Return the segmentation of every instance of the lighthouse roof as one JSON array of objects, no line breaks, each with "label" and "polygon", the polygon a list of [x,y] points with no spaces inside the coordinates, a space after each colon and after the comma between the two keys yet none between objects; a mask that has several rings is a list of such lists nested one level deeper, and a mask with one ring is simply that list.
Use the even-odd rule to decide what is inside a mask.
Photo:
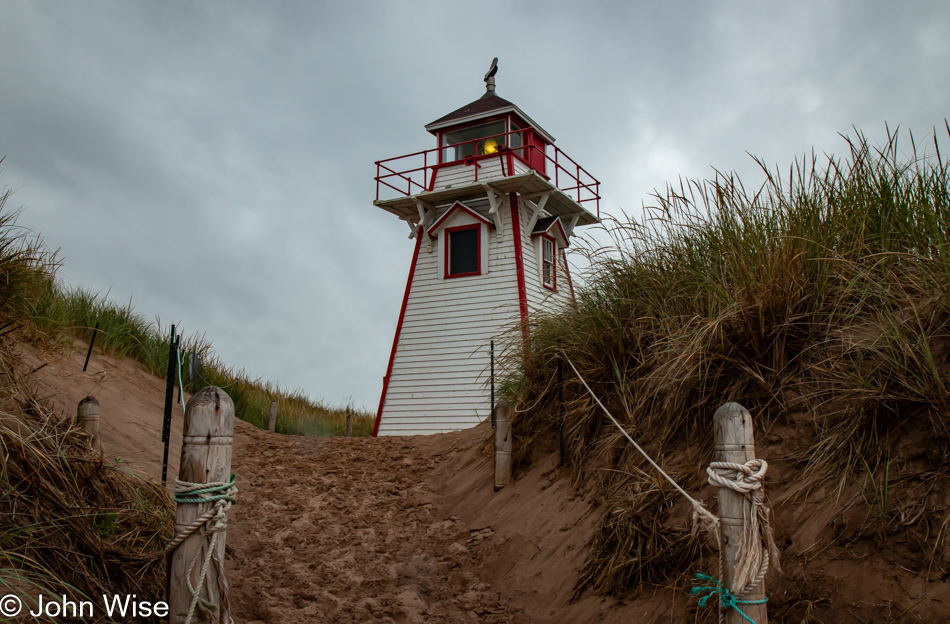
[{"label": "lighthouse roof", "polygon": [[426,125],[425,129],[433,134],[442,129],[485,118],[494,117],[507,113],[513,113],[538,131],[548,142],[553,143],[555,139],[528,116],[517,106],[511,102],[494,94],[494,90],[485,93],[482,97]]}]

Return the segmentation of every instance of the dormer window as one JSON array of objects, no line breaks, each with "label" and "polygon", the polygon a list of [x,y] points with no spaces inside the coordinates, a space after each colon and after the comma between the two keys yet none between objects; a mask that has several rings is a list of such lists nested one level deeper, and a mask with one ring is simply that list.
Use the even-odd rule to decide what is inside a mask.
[{"label": "dormer window", "polygon": [[570,244],[558,217],[545,217],[537,221],[532,233],[532,237],[535,241],[535,253],[537,254],[539,275],[542,286],[550,290],[557,290],[557,259],[559,250],[565,249]]},{"label": "dormer window", "polygon": [[460,202],[456,201],[452,206],[448,207],[432,226],[426,230],[431,242],[438,240],[439,247],[438,270],[444,279],[471,276],[485,275],[489,273],[488,252],[488,229],[494,226],[490,220]]},{"label": "dormer window", "polygon": [[480,224],[473,224],[452,228],[448,228],[444,231],[446,248],[445,252],[446,266],[445,277],[460,277],[480,274]]},{"label": "dormer window", "polygon": [[495,153],[502,147],[506,145],[506,123],[503,119],[498,121],[444,133],[442,137],[443,153],[442,158],[443,162],[449,162],[461,160],[467,157],[478,155],[478,156]]}]

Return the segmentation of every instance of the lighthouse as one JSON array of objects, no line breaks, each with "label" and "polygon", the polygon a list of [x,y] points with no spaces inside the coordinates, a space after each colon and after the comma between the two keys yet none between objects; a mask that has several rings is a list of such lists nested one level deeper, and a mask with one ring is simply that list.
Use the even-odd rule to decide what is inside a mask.
[{"label": "lighthouse", "polygon": [[573,300],[573,289],[565,254],[577,227],[599,221],[599,181],[553,144],[556,139],[516,105],[496,94],[497,57],[484,77],[486,92],[478,99],[424,126],[435,138],[437,146],[377,162],[375,205],[405,222],[415,246],[377,412],[373,435],[413,435],[453,431],[473,426],[490,416],[490,346],[493,340],[526,340],[530,316],[545,308],[565,305]]}]

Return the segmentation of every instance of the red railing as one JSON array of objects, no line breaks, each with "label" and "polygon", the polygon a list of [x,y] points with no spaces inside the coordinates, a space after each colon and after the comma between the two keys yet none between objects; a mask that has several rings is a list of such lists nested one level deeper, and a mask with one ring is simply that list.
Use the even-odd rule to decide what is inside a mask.
[{"label": "red railing", "polygon": [[[599,181],[554,145],[548,147],[553,156],[544,149],[533,144],[516,147],[509,147],[512,135],[523,135],[520,143],[524,143],[523,133],[534,128],[525,128],[413,153],[375,162],[378,171],[375,179],[377,184],[376,197],[378,202],[381,198],[381,191],[387,195],[392,195],[387,190],[395,192],[396,196],[409,196],[432,190],[436,174],[440,168],[452,165],[474,166],[476,182],[480,161],[500,157],[505,177],[515,175],[510,159],[516,159],[549,181],[553,178],[553,185],[582,205],[587,202],[594,202],[596,213],[599,219]],[[478,151],[478,143],[503,137],[498,151],[480,155],[476,154],[448,162],[439,162],[439,151],[459,148],[472,144],[474,153]],[[531,162],[545,162],[546,172],[539,171]],[[560,180],[565,180],[563,187]]]}]

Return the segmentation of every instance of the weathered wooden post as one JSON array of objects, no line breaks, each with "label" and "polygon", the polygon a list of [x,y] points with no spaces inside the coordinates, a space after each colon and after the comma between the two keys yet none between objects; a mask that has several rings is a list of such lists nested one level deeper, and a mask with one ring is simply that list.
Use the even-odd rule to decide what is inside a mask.
[{"label": "weathered wooden post", "polygon": [[92,436],[92,445],[95,450],[101,450],[101,445],[99,433],[100,407],[98,400],[92,396],[88,396],[79,402],[77,413],[77,423],[88,433]]},{"label": "weathered wooden post", "polygon": [[[189,534],[170,554],[168,584],[170,624],[184,624],[194,599],[186,577],[191,567],[190,583],[211,606],[211,620],[204,617],[192,621],[230,623],[227,582],[223,576],[226,539],[226,527],[220,526],[215,537],[212,559],[206,570],[204,582],[198,583],[207,556],[210,539],[209,530],[214,530],[215,522],[211,516],[220,501],[193,503],[178,502],[176,520],[176,535],[187,534],[195,522],[207,517],[200,527]],[[208,386],[192,396],[186,406],[179,476],[179,481],[200,484],[225,484],[230,479],[234,417],[234,406],[228,395],[218,387]],[[216,492],[185,495],[200,498],[213,497]]]},{"label": "weathered wooden post", "polygon": [[347,412],[346,423],[346,437],[352,437],[353,427],[353,416],[350,410],[348,408]]},{"label": "weathered wooden post", "polygon": [[270,407],[270,412],[268,426],[268,431],[273,432],[275,431],[276,424],[277,406],[277,400],[271,402]]},{"label": "weathered wooden post", "polygon": [[511,457],[512,445],[510,406],[506,400],[501,400],[496,405],[494,410],[495,422],[494,438],[495,456],[494,488],[496,492],[508,484],[511,477],[512,461]]},{"label": "weathered wooden post", "polygon": [[[715,446],[714,451],[714,461],[743,464],[755,458],[753,429],[751,415],[742,405],[730,402],[719,407],[714,415]],[[733,587],[739,546],[742,538],[743,520],[750,512],[751,502],[742,493],[726,487],[718,487],[719,512],[724,551],[720,555],[724,557],[724,585],[735,593],[740,592],[743,588]],[[739,606],[745,615],[757,624],[767,624],[767,610],[764,604],[743,604]],[[751,601],[764,600],[766,596],[765,579],[741,599]],[[748,624],[748,620],[735,609],[727,609],[726,614],[726,624]]]}]

